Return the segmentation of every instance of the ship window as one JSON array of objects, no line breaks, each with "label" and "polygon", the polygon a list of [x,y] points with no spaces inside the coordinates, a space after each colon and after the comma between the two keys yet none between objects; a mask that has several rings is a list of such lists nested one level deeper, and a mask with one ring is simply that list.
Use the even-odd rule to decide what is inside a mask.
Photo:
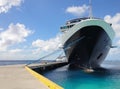
[{"label": "ship window", "polygon": [[102,53],[101,52],[97,58],[97,59],[101,59],[99,58],[104,54]]},{"label": "ship window", "polygon": [[67,27],[68,26],[65,26],[61,27],[61,29],[66,29]]},{"label": "ship window", "polygon": [[74,26],[75,25],[70,25],[70,28]]},{"label": "ship window", "polygon": [[75,25],[70,25],[66,26],[60,27],[60,29],[65,29],[73,27]]}]

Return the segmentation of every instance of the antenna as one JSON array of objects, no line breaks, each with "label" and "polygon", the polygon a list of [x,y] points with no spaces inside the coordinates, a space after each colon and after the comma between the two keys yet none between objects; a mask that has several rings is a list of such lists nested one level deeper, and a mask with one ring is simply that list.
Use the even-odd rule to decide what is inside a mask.
[{"label": "antenna", "polygon": [[93,18],[92,11],[92,0],[89,0],[89,16],[91,20]]}]

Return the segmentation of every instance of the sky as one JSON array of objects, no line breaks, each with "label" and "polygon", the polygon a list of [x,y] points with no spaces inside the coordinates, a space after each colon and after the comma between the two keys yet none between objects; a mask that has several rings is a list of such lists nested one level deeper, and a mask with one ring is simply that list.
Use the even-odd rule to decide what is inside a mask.
[{"label": "sky", "polygon": [[[60,40],[61,39],[60,26],[64,25],[66,21],[76,18],[81,17],[85,17],[89,16],[89,0],[0,0],[0,60],[35,60],[39,58],[47,53],[51,52],[51,51],[56,49],[61,45]],[[92,4],[93,16],[96,17],[100,18],[104,20],[109,23],[112,23],[113,28],[116,33],[116,35],[113,41],[113,45],[118,46],[117,48],[111,49],[107,57],[107,60],[120,60],[120,32],[120,0],[115,1],[113,0],[92,0]]]}]

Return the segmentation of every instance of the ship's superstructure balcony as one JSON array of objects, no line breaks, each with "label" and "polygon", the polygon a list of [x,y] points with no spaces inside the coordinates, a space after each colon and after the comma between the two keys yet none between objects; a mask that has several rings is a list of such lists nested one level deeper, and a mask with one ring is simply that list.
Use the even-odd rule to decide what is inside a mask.
[{"label": "ship's superstructure balcony", "polygon": [[61,31],[62,32],[66,32],[72,27],[76,24],[82,21],[83,20],[90,19],[88,18],[76,18],[78,19],[74,19],[67,21],[65,26],[60,27]]}]

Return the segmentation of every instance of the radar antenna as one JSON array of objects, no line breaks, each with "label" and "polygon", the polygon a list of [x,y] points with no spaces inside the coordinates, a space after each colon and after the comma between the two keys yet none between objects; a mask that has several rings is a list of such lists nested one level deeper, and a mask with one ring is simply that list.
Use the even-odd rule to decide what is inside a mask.
[{"label": "radar antenna", "polygon": [[93,18],[92,11],[92,0],[89,0],[89,18],[92,19]]}]

